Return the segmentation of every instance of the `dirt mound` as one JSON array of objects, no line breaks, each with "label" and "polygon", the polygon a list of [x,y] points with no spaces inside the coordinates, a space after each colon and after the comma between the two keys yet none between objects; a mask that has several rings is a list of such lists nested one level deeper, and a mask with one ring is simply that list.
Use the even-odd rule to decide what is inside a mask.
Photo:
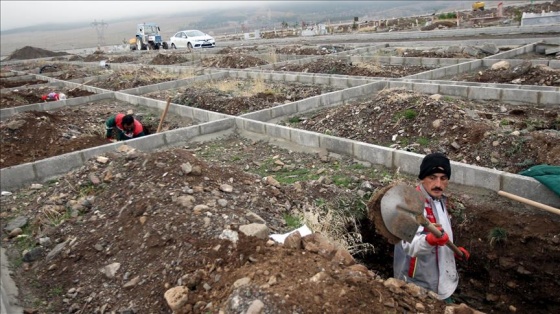
[{"label": "dirt mound", "polygon": [[184,63],[189,61],[188,59],[182,56],[169,54],[162,54],[160,53],[150,61],[149,64],[158,65],[167,65]]},{"label": "dirt mound", "polygon": [[[254,302],[264,305],[263,313],[398,313],[408,312],[445,313],[444,305],[417,287],[392,280],[391,247],[380,235],[366,233],[371,223],[350,219],[365,216],[365,203],[374,189],[381,187],[382,174],[354,163],[351,158],[298,153],[264,143],[233,136],[206,143],[189,143],[189,147],[175,148],[149,153],[138,152],[124,146],[100,159],[94,158],[81,167],[48,184],[15,191],[13,196],[0,198],[2,221],[26,216],[25,236],[8,235],[3,228],[0,233],[12,259],[20,262],[13,272],[30,313],[98,313],[112,311],[119,313],[172,313],[163,295],[171,289],[181,289],[187,296],[183,309],[191,313],[242,313]],[[559,307],[558,282],[549,278],[557,276],[559,217],[525,209],[522,205],[456,188],[451,207],[457,244],[468,246],[472,260],[459,266],[461,278],[456,300],[487,312],[554,313]],[[297,213],[309,213],[324,225],[321,234],[331,234],[335,226],[341,225],[341,233],[325,242],[318,234],[304,242],[294,235],[283,247],[255,237],[247,237],[243,232],[250,223],[264,223],[272,234],[293,230]],[[368,255],[355,254],[356,261],[366,261],[369,269],[353,262],[337,241],[361,232],[365,243],[374,243],[375,251]],[[502,226],[508,235],[489,239],[488,232]],[[474,313],[452,311],[448,313]]]},{"label": "dirt mound", "polygon": [[[160,114],[156,109],[144,108],[139,109],[124,102],[112,100],[102,100],[73,107],[47,112],[28,111],[20,113],[0,122],[0,150],[2,154],[0,160],[0,168],[17,165],[27,162],[31,162],[75,151],[107,144],[105,137],[105,120],[118,112],[127,112],[132,109],[135,116],[147,130],[157,130]],[[52,90],[40,90],[13,92],[7,94],[11,97],[0,103],[3,109],[7,102],[14,103],[14,98],[22,100],[25,95],[29,102],[37,103],[41,94],[51,92]],[[162,125],[162,131],[188,126],[192,124],[191,120],[172,113],[168,113]],[[69,91],[64,91],[69,97],[81,97],[92,93],[77,88]]]},{"label": "dirt mound", "polygon": [[558,158],[552,156],[560,154],[560,111],[556,108],[539,108],[534,106],[508,105],[497,102],[478,102],[435,95],[431,96],[397,89],[388,89],[379,93],[374,99],[323,110],[290,120],[289,126],[378,145],[422,153],[438,151],[447,153],[451,159],[475,165],[516,173],[536,164],[560,165]]},{"label": "dirt mound", "polygon": [[17,81],[4,79],[0,79],[0,88],[6,88],[21,87],[31,85],[41,84],[45,84],[49,82],[45,80],[35,80]]},{"label": "dirt mound", "polygon": [[389,65],[373,62],[359,62],[355,63],[344,60],[329,57],[304,64],[289,64],[274,68],[278,71],[289,71],[309,73],[315,73],[334,74],[358,76],[379,77],[387,77],[398,78],[429,70],[430,68],[422,66],[407,65],[403,66],[397,65]]},{"label": "dirt mound", "polygon": [[[530,61],[525,61],[521,64],[516,66],[510,66],[508,65],[503,68],[495,69],[489,68],[475,73],[463,74],[458,77],[459,80],[465,80],[479,82],[508,83],[511,84],[549,86],[560,86],[560,69],[554,69],[544,65],[535,65],[534,67]],[[503,65],[507,64],[507,61],[502,61]]]},{"label": "dirt mound", "polygon": [[[283,83],[281,84],[273,84],[259,91],[256,91],[250,95],[239,95],[233,91],[226,91],[210,88],[191,87],[187,88],[179,95],[174,96],[173,103],[181,104],[198,108],[231,115],[237,115],[260,110],[282,104],[286,101],[295,101],[333,91],[332,89],[322,86],[312,85],[308,85],[297,83]],[[245,88],[247,92],[254,88],[255,81],[249,80],[239,80],[237,83],[240,89]]]},{"label": "dirt mound", "polygon": [[246,46],[242,46],[244,47],[225,47],[218,51],[217,54],[234,54],[245,53],[243,54],[256,52],[259,50],[258,46],[252,46],[250,47]]},{"label": "dirt mound", "polygon": [[[0,126],[0,131],[3,138],[2,143],[3,149],[6,153],[3,157],[0,163],[2,168],[13,165],[18,162],[30,162],[39,158],[43,159],[52,156],[57,156],[68,152],[80,150],[93,146],[103,145],[107,142],[100,136],[96,136],[91,134],[81,134],[66,127],[65,117],[52,113],[31,111],[22,114],[19,119],[11,121]],[[21,150],[25,145],[26,157],[11,153],[13,149]],[[48,145],[34,145],[37,139],[42,142],[50,144]],[[62,133],[61,127],[62,125],[67,133]]]},{"label": "dirt mound", "polygon": [[[257,298],[265,308],[264,313],[335,313],[341,306],[350,313],[398,311],[417,309],[427,313],[443,313],[445,305],[421,288],[390,279],[386,281],[356,262],[347,251],[319,234],[302,238],[295,236],[290,241],[291,245],[283,247],[261,238],[245,236],[245,230],[250,223],[265,222],[270,231],[285,231],[283,219],[287,206],[304,209],[314,201],[307,196],[320,195],[324,203],[331,203],[342,195],[350,196],[352,192],[333,186],[326,186],[319,182],[302,182],[301,187],[281,185],[268,181],[234,167],[202,161],[187,150],[179,148],[161,152],[141,153],[122,147],[119,153],[108,153],[109,163],[92,160],[79,170],[41,192],[44,196],[29,223],[51,252],[46,258],[38,245],[23,258],[27,285],[24,289],[37,289],[37,300],[49,300],[35,303],[39,312],[75,312],[81,308],[86,313],[103,312],[102,308],[122,312],[171,313],[165,296],[178,289],[188,296],[176,313],[217,313],[221,308],[227,313],[243,313]],[[50,221],[62,219],[66,221],[54,227]],[[72,213],[64,219],[66,204]]]},{"label": "dirt mound", "polygon": [[84,57],[78,55],[74,55],[70,57],[69,60],[70,61],[84,61]]},{"label": "dirt mound", "polygon": [[474,58],[466,53],[460,52],[449,52],[444,49],[436,48],[431,49],[422,50],[418,49],[413,49],[397,50],[397,55],[400,57],[413,57],[434,58]]},{"label": "dirt mound", "polygon": [[249,68],[258,66],[268,64],[268,62],[259,58],[250,55],[242,54],[229,54],[224,56],[216,56],[207,58],[202,60],[202,65],[206,67],[229,68],[238,68],[240,69],[245,68]]},{"label": "dirt mound", "polygon": [[114,57],[109,58],[109,62],[112,63],[122,63],[131,62],[135,60],[135,58],[131,56],[121,56],[112,58]]},{"label": "dirt mound", "polygon": [[331,53],[331,50],[327,49],[306,47],[298,46],[287,46],[289,47],[276,48],[275,52],[280,54],[295,55],[323,55]]},{"label": "dirt mound", "polygon": [[30,46],[26,46],[22,48],[14,51],[11,55],[6,58],[6,60],[21,60],[51,57],[69,55],[65,52],[54,52],[44,49]]},{"label": "dirt mound", "polygon": [[138,68],[134,68],[131,70],[127,69],[117,70],[110,77],[105,80],[92,82],[91,85],[102,88],[113,90],[122,90],[142,86],[154,84],[178,79],[181,78],[179,75],[163,70],[155,68],[143,67]]},{"label": "dirt mound", "polygon": [[436,29],[449,28],[457,27],[457,22],[454,20],[442,20],[438,21],[434,21],[432,24],[422,27],[421,30],[423,31],[427,31]]},{"label": "dirt mound", "polygon": [[82,59],[84,60],[82,61],[89,62],[100,61],[109,59],[103,52],[98,50]]}]

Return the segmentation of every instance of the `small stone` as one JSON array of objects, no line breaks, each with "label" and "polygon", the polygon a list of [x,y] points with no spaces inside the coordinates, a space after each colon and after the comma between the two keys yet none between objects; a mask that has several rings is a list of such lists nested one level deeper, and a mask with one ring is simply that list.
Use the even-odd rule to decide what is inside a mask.
[{"label": "small stone", "polygon": [[9,234],[8,237],[11,238],[15,237],[22,234],[23,232],[21,228],[17,228],[13,229]]},{"label": "small stone", "polygon": [[120,263],[114,263],[107,265],[99,270],[102,272],[106,277],[110,279],[115,277],[116,272],[117,272],[121,265]]},{"label": "small stone", "polygon": [[233,187],[231,185],[227,184],[222,184],[220,185],[220,189],[222,192],[231,193],[233,191]]},{"label": "small stone", "polygon": [[237,280],[233,283],[233,287],[236,288],[249,284],[251,281],[251,279],[247,277],[245,277]]},{"label": "small stone", "polygon": [[185,286],[179,286],[171,288],[164,293],[164,297],[168,305],[173,312],[177,312],[181,311],[188,300],[189,294],[189,289]]},{"label": "small stone", "polygon": [[103,164],[107,163],[109,159],[106,157],[102,156],[98,156],[96,159],[96,161]]},{"label": "small stone", "polygon": [[428,97],[433,100],[438,101],[441,99],[442,95],[438,94],[434,94]]},{"label": "small stone", "polygon": [[486,296],[486,300],[491,302],[495,302],[499,300],[499,296],[492,294],[488,293]]},{"label": "small stone", "polygon": [[135,277],[123,285],[123,288],[131,288],[137,285],[140,281],[140,277],[138,276]]},{"label": "small stone", "polygon": [[249,307],[246,312],[246,314],[258,314],[263,312],[264,304],[261,300],[257,299],[253,301]]}]

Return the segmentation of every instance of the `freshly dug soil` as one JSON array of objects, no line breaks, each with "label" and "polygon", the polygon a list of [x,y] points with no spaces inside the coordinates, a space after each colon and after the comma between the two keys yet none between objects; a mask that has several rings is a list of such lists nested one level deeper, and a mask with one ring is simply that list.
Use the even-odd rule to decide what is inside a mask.
[{"label": "freshly dug soil", "polygon": [[70,55],[65,52],[55,52],[40,48],[28,46],[24,47],[16,50],[5,59],[8,60],[20,60],[33,59],[49,57],[61,56]]}]

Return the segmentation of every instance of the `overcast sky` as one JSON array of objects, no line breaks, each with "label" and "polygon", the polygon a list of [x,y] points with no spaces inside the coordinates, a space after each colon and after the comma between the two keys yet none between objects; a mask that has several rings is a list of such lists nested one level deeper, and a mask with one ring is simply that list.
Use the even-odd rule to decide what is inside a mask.
[{"label": "overcast sky", "polygon": [[124,17],[131,17],[153,13],[167,13],[181,11],[188,11],[199,10],[203,8],[222,8],[233,7],[255,3],[251,1],[160,1],[156,0],[148,1],[28,1],[0,0],[1,21],[1,30],[5,30],[47,23],[61,23],[87,21],[88,22],[117,19]]}]

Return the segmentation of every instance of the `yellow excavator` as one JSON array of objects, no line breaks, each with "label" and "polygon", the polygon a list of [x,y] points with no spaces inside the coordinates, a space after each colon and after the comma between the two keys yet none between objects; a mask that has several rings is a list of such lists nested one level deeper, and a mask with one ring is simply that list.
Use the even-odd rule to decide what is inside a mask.
[{"label": "yellow excavator", "polygon": [[137,42],[136,44],[137,39],[138,38],[134,37],[130,39],[129,38],[128,42],[130,50],[136,50],[137,48]]},{"label": "yellow excavator", "polygon": [[481,1],[477,1],[472,4],[472,9],[473,11],[477,11],[479,10],[483,11],[485,6],[485,3]]}]

